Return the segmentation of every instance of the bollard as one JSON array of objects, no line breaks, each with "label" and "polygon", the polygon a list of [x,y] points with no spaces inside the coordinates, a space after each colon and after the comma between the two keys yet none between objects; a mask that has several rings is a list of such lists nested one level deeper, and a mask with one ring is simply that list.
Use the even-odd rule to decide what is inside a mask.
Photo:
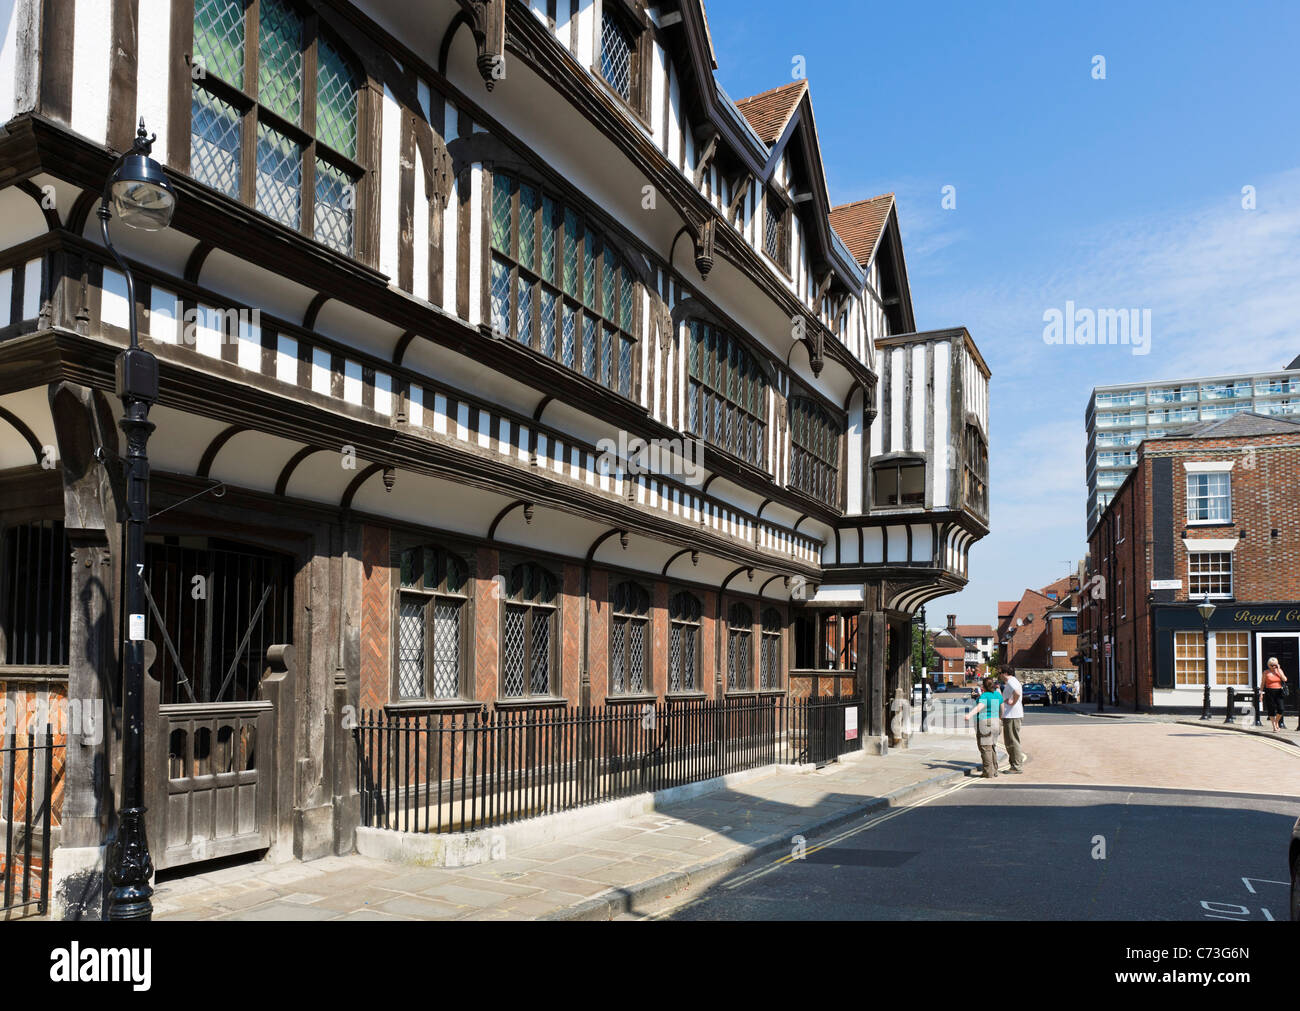
[{"label": "bollard", "polygon": [[1233,723],[1235,700],[1235,689],[1230,686],[1227,689],[1227,696],[1226,711],[1224,723],[1229,724]]}]

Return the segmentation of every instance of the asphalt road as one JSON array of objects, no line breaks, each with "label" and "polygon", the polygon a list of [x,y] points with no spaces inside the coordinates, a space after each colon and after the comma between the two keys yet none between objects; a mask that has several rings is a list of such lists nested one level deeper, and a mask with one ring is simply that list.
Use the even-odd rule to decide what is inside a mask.
[{"label": "asphalt road", "polygon": [[865,819],[825,839],[811,839],[801,859],[769,857],[750,865],[695,900],[660,917],[683,920],[823,920],[978,919],[1085,920],[1286,920],[1289,914],[1286,845],[1300,809],[1300,755],[1250,737],[1162,724],[1126,724],[1046,710],[1028,714],[1023,731],[1030,763],[1024,776],[968,781],[917,804]]}]

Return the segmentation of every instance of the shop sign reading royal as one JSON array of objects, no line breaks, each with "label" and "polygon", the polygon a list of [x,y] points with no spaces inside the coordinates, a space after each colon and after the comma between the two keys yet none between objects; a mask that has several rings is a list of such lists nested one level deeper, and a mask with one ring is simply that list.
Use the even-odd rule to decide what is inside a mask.
[{"label": "shop sign reading royal", "polygon": [[[1210,629],[1252,628],[1262,630],[1300,627],[1300,603],[1280,604],[1269,603],[1244,605],[1224,604],[1217,608],[1209,623]],[[1182,604],[1175,607],[1156,607],[1156,623],[1158,628],[1173,629],[1200,628],[1202,623],[1194,605]]]}]

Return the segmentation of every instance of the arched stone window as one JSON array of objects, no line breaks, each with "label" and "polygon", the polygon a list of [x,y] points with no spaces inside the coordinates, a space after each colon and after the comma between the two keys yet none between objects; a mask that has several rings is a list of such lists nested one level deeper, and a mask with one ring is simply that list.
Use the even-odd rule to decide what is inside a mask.
[{"label": "arched stone window", "polygon": [[463,696],[468,654],[466,628],[469,592],[468,565],[458,556],[438,546],[417,546],[403,551],[400,558],[400,585],[398,602],[395,698],[399,700],[454,699]]},{"label": "arched stone window", "polygon": [[318,16],[292,0],[194,0],[190,174],[199,182],[256,208],[259,212],[346,255],[355,254],[357,191],[366,174],[359,155],[361,72],[343,44],[321,25]]},{"label": "arched stone window", "polygon": [[507,598],[504,606],[501,642],[502,658],[502,697],[507,698],[552,697],[558,692],[557,580],[549,571],[534,562],[518,564],[511,570],[507,583]]},{"label": "arched stone window", "polygon": [[612,610],[610,629],[610,689],[612,694],[640,695],[651,690],[649,675],[650,666],[649,595],[641,586],[629,581],[616,586],[611,600]]},{"label": "arched stone window", "polygon": [[699,690],[699,648],[701,605],[699,599],[689,592],[680,591],[671,598],[669,607],[670,629],[669,658],[669,692],[693,692]]},{"label": "arched stone window", "polygon": [[753,659],[752,636],[753,617],[751,609],[743,603],[734,603],[729,610],[728,615],[727,690],[732,691],[747,691],[752,689],[752,665]]}]

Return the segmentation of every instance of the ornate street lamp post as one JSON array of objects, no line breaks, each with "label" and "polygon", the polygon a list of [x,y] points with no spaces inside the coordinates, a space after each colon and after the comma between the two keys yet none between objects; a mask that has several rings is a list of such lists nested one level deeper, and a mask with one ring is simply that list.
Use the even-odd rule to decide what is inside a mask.
[{"label": "ornate street lamp post", "polygon": [[1203,710],[1200,719],[1207,721],[1211,720],[1210,705],[1210,675],[1208,641],[1208,624],[1216,608],[1207,595],[1203,602],[1196,607],[1203,621],[1204,677]]},{"label": "ornate street lamp post", "polygon": [[125,411],[119,423],[126,437],[127,524],[124,567],[127,633],[123,653],[123,737],[121,802],[116,837],[108,853],[108,873],[111,883],[109,920],[150,920],[152,915],[150,878],[153,872],[144,823],[142,768],[143,689],[145,632],[144,559],[144,534],[148,516],[149,483],[148,440],[155,426],[148,419],[149,410],[158,398],[158,363],[154,355],[139,347],[132,271],[110,240],[108,225],[115,211],[125,225],[148,231],[164,230],[170,224],[177,198],[160,165],[150,157],[154,137],[147,135],[142,118],[132,148],[118,159],[106,183],[99,210],[102,238],[126,278],[129,312],[129,346],[116,360],[116,391]]}]

